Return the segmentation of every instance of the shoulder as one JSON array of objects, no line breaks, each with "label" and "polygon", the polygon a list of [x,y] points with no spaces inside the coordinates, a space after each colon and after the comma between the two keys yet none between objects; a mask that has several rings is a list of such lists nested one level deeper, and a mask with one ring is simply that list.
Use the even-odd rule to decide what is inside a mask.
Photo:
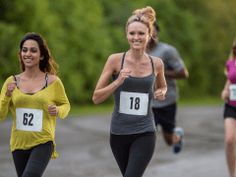
[{"label": "shoulder", "polygon": [[48,84],[50,84],[57,81],[60,81],[60,78],[58,76],[51,74],[48,73]]},{"label": "shoulder", "polygon": [[111,54],[108,58],[107,60],[110,62],[115,63],[119,61],[121,61],[122,57],[123,57],[124,53],[113,53],[115,54]]},{"label": "shoulder", "polygon": [[14,81],[14,76],[12,74],[10,77],[9,75],[5,81],[6,82],[10,82]]},{"label": "shoulder", "polygon": [[51,87],[57,90],[55,91],[58,91],[62,89],[60,88],[64,89],[64,85],[63,82],[60,77],[55,75],[51,75],[52,78],[51,83],[47,84],[49,85],[53,86]]},{"label": "shoulder", "polygon": [[156,68],[163,67],[164,63],[163,65],[163,60],[161,58],[153,56],[149,56],[152,58],[153,63],[155,67]]},{"label": "shoulder", "polygon": [[178,55],[178,50],[176,49],[177,48],[169,44],[167,44],[166,48],[166,52],[171,55],[175,55],[174,56]]},{"label": "shoulder", "polygon": [[226,63],[233,63],[234,61],[235,60],[231,58],[227,60]]},{"label": "shoulder", "polygon": [[228,67],[233,66],[236,61],[233,59],[231,58],[229,59],[225,62],[225,66]]},{"label": "shoulder", "polygon": [[5,83],[9,83],[15,81],[14,76],[15,75],[10,75],[12,76],[8,76],[5,81]]},{"label": "shoulder", "polygon": [[160,42],[157,44],[161,47],[165,48],[169,50],[176,50],[176,47],[175,47],[171,44],[164,42]]},{"label": "shoulder", "polygon": [[15,79],[14,79],[13,75],[9,76],[8,76],[4,82],[2,86],[2,87],[6,87],[8,83],[14,82]]},{"label": "shoulder", "polygon": [[120,69],[121,63],[124,53],[113,53],[115,54],[111,54],[108,58],[106,63],[106,67],[109,67],[109,70],[112,70],[116,72],[117,71]]},{"label": "shoulder", "polygon": [[177,48],[172,45],[168,43],[165,43],[161,42],[157,44],[159,45],[159,47],[166,53],[173,54],[178,53],[178,50],[176,49]]}]

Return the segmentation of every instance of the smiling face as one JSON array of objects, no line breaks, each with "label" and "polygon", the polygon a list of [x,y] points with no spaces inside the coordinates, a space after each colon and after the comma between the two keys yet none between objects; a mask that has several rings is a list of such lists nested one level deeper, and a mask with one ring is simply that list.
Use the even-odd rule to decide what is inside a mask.
[{"label": "smiling face", "polygon": [[148,27],[144,24],[140,22],[136,21],[128,25],[126,33],[129,44],[131,49],[139,50],[141,49],[145,50],[147,44],[150,38],[149,31]]},{"label": "smiling face", "polygon": [[20,57],[22,64],[23,62],[24,68],[28,68],[37,67],[39,68],[39,64],[41,59],[40,56],[40,51],[38,43],[34,40],[29,39],[24,42],[22,48],[20,52]]}]

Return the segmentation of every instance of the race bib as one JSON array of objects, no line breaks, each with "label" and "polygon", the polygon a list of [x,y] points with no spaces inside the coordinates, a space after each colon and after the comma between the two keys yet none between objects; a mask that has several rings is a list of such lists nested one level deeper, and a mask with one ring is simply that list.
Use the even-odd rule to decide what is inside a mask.
[{"label": "race bib", "polygon": [[149,97],[148,93],[142,93],[132,92],[128,92],[122,91],[120,94],[120,99],[119,112],[121,113],[133,115],[147,115],[148,109]]},{"label": "race bib", "polygon": [[16,111],[16,128],[17,130],[30,131],[34,131],[38,132],[42,131],[42,126],[43,114],[43,110],[39,109],[20,108],[19,108],[17,108]]},{"label": "race bib", "polygon": [[229,86],[230,92],[230,97],[229,95],[230,100],[235,101],[236,101],[236,84],[232,84]]}]

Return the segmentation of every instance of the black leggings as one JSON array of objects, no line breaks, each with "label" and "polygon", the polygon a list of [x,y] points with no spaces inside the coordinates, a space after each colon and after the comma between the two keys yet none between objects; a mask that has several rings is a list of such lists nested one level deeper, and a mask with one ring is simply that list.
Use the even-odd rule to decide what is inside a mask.
[{"label": "black leggings", "polygon": [[13,156],[14,162],[16,169],[18,177],[40,177],[42,176],[51,157],[53,149],[53,144],[51,141],[44,144],[41,144],[36,146],[31,149],[27,150],[16,150],[12,152]]},{"label": "black leggings", "polygon": [[128,135],[117,135],[111,134],[110,137],[110,145],[114,156],[117,162],[123,176],[124,177],[142,177],[143,174],[147,166],[151,159],[154,152],[156,139],[156,134],[153,132],[147,132],[147,133]]}]

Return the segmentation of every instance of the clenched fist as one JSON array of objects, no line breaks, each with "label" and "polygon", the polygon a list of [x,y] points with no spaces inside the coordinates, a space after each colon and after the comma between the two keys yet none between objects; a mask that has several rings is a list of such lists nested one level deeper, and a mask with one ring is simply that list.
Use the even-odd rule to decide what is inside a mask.
[{"label": "clenched fist", "polygon": [[49,105],[48,107],[48,111],[51,116],[57,116],[58,112],[57,106],[55,105]]},{"label": "clenched fist", "polygon": [[16,82],[13,81],[13,82],[7,84],[7,90],[6,95],[10,97],[11,97],[14,90],[16,86]]},{"label": "clenched fist", "polygon": [[161,101],[165,99],[165,91],[164,93],[161,89],[157,89],[154,93],[154,98]]}]

